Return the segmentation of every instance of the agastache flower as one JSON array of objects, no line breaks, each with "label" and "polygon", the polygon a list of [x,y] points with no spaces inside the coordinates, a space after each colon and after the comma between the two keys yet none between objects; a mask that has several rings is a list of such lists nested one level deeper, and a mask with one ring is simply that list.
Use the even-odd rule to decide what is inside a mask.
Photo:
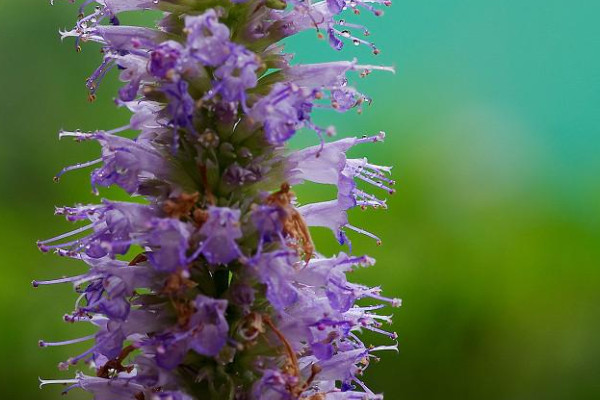
[{"label": "agastache flower", "polygon": [[[352,32],[369,30],[338,18],[344,11],[381,13],[379,5],[390,5],[387,1],[326,0],[321,2],[237,0],[215,6],[180,0],[82,0],[76,27],[61,34],[75,39],[77,51],[83,42],[92,41],[102,45],[103,61],[86,82],[93,101],[100,83],[116,68],[123,85],[115,95],[116,103],[132,112],[130,123],[113,129],[90,132],[62,131],[60,137],[101,144],[99,158],[66,167],[55,176],[57,181],[70,171],[90,168],[92,188],[119,187],[132,201],[103,200],[96,204],[57,208],[55,213],[80,226],[38,243],[40,249],[87,264],[87,273],[32,283],[34,287],[71,283],[78,295],[72,312],[63,316],[64,322],[92,324],[95,334],[61,341],[39,340],[42,348],[90,342],[88,349],[58,364],[61,371],[85,362],[92,373],[77,372],[73,378],[40,381],[40,385],[65,384],[64,392],[82,388],[99,400],[290,399],[322,400],[383,398],[366,386],[361,377],[378,352],[397,349],[396,334],[384,328],[392,318],[379,312],[387,306],[398,307],[401,301],[383,295],[381,288],[362,285],[348,280],[350,271],[375,264],[372,258],[343,253],[328,258],[317,251],[309,228],[313,226],[329,227],[341,244],[348,244],[351,230],[381,241],[371,233],[350,223],[347,211],[354,207],[387,208],[383,194],[394,192],[389,166],[379,166],[364,158],[348,158],[345,153],[354,146],[384,141],[384,133],[325,142],[336,130],[315,125],[312,116],[317,110],[345,112],[371,104],[368,97],[349,84],[353,74],[364,78],[373,71],[394,71],[390,67],[347,61],[292,65],[290,55],[282,52],[281,40],[304,30],[314,29],[338,51],[346,41],[378,49]],[[337,195],[329,201],[301,205],[291,187],[303,184],[334,185]],[[164,12],[156,27],[121,25],[120,13],[152,9]],[[316,133],[315,145],[291,152],[286,143],[305,128]],[[385,343],[376,346],[364,344],[359,336],[364,330],[378,333]]]}]

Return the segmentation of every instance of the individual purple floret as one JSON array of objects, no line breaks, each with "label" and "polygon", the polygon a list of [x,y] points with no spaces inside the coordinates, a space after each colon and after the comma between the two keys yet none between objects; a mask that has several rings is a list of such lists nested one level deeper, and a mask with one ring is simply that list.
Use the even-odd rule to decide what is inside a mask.
[{"label": "individual purple floret", "polygon": [[227,264],[242,254],[241,253],[235,240],[242,237],[242,233],[240,227],[240,210],[236,209],[222,208],[212,206],[208,208],[206,220],[198,232],[203,238],[198,251],[202,253],[208,262],[212,264]]},{"label": "individual purple floret", "polygon": [[[39,340],[41,348],[87,343],[87,348],[59,364],[59,370],[86,369],[63,379],[40,380],[40,385],[61,384],[65,393],[77,388],[88,392],[97,400],[197,400],[201,399],[294,400],[382,399],[363,382],[363,373],[381,351],[397,351],[396,334],[384,326],[392,322],[384,308],[400,306],[400,300],[382,295],[382,290],[350,281],[349,272],[375,264],[373,258],[342,252],[330,258],[318,252],[310,234],[313,226],[329,227],[341,244],[350,244],[351,231],[379,240],[377,236],[350,223],[348,211],[355,207],[387,208],[384,195],[394,193],[390,167],[375,165],[365,158],[347,158],[346,153],[351,147],[384,141],[384,133],[326,141],[335,131],[312,122],[315,111],[360,112],[371,100],[350,84],[354,76],[365,77],[374,71],[394,71],[389,67],[340,61],[312,64],[291,64],[292,55],[284,53],[281,40],[304,30],[315,29],[337,51],[347,41],[368,46],[377,54],[375,45],[358,37],[367,28],[338,19],[340,12],[366,10],[378,16],[389,2],[330,0],[316,2],[240,0],[212,3],[177,0],[82,0],[76,25],[61,36],[74,38],[77,51],[83,42],[99,43],[104,59],[86,82],[90,101],[100,94],[97,87],[116,69],[123,85],[115,95],[115,103],[133,113],[128,124],[106,131],[62,131],[59,137],[100,144],[99,158],[66,167],[55,176],[56,182],[70,171],[90,168],[91,185],[96,195],[108,186],[122,191],[127,201],[102,200],[95,204],[56,208],[56,213],[79,225],[69,232],[38,242],[40,250],[80,261],[88,270],[78,275],[32,282],[34,287],[71,283],[77,295],[73,311],[62,317],[67,323],[90,323],[95,333],[63,341]],[[291,190],[294,184],[335,186],[336,198],[316,203],[302,203]],[[157,27],[121,25],[122,13],[145,10],[162,11]],[[314,132],[315,145],[291,151],[286,143],[303,129]],[[364,331],[376,332],[384,343],[379,345],[364,344],[359,335]]]},{"label": "individual purple floret", "polygon": [[224,315],[227,308],[227,300],[217,300],[200,294],[194,301],[194,305],[196,312],[191,316],[190,325],[194,327],[190,335],[190,347],[198,353],[207,356],[217,356],[227,341],[229,329],[228,323]]},{"label": "individual purple floret", "polygon": [[216,68],[214,75],[217,79],[213,83],[212,93],[219,93],[223,100],[229,102],[240,102],[245,105],[246,94],[247,90],[256,87],[257,83],[257,77],[256,72],[258,65],[256,55],[242,46],[236,45],[232,45],[228,56],[222,64]]},{"label": "individual purple floret", "polygon": [[227,25],[219,22],[217,13],[214,9],[210,9],[200,16],[185,16],[185,30],[187,33],[187,46],[190,56],[204,65],[214,67],[222,65],[232,52],[232,44],[230,41],[230,30]]}]

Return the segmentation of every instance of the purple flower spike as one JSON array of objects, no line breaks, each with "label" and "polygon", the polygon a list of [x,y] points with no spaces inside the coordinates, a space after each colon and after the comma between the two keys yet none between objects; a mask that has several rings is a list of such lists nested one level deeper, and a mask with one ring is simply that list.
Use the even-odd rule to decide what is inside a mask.
[{"label": "purple flower spike", "polygon": [[[364,158],[348,158],[346,152],[355,146],[383,141],[384,134],[325,141],[336,129],[317,125],[313,113],[359,111],[371,101],[350,84],[353,74],[365,77],[376,70],[393,72],[393,68],[348,61],[293,65],[291,54],[284,53],[281,40],[309,28],[325,33],[332,48],[342,50],[346,40],[378,49],[356,32],[369,33],[365,27],[336,18],[347,9],[364,9],[378,16],[388,0],[361,1],[331,0],[311,2],[275,0],[234,0],[213,5],[185,0],[81,0],[78,22],[61,36],[75,38],[76,48],[89,41],[100,44],[103,56],[99,66],[85,82],[93,101],[99,84],[115,72],[123,83],[116,96],[116,104],[132,112],[128,124],[104,131],[61,131],[60,138],[98,142],[102,150],[96,159],[63,168],[54,179],[74,170],[91,168],[91,185],[97,195],[108,186],[122,191],[129,201],[101,201],[95,204],[56,208],[55,213],[78,225],[68,232],[37,243],[40,250],[77,260],[88,268],[79,275],[33,281],[34,288],[70,283],[78,296],[73,311],[63,316],[65,323],[90,323],[96,333],[60,341],[38,341],[43,348],[89,342],[88,348],[58,364],[63,371],[82,362],[94,369],[92,376],[77,373],[73,379],[40,380],[40,385],[61,384],[65,393],[78,388],[88,392],[97,400],[328,400],[383,399],[361,380],[370,360],[382,351],[397,350],[397,334],[385,326],[392,321],[385,308],[400,306],[400,300],[385,296],[379,286],[371,287],[350,281],[349,272],[375,264],[372,258],[341,253],[331,258],[319,253],[311,236],[311,226],[329,227],[340,244],[349,244],[353,231],[381,241],[374,234],[351,224],[347,211],[353,207],[386,209],[385,195],[394,193],[390,167],[377,165]],[[304,183],[335,186],[335,199],[306,204],[290,188]],[[164,13],[156,28],[121,25],[121,13],[150,9]],[[302,129],[317,133],[312,146],[292,151],[286,143]],[[385,344],[367,347],[359,336],[366,330],[378,334]]]}]

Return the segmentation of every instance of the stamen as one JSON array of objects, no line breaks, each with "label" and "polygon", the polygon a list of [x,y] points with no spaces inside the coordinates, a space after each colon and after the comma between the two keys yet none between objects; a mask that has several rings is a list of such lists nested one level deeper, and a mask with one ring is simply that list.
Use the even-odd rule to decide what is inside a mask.
[{"label": "stamen", "polygon": [[68,237],[78,234],[87,230],[88,230],[96,225],[96,223],[92,223],[85,226],[83,226],[74,230],[46,240],[37,242],[38,246],[43,245],[61,240]]},{"label": "stamen", "polygon": [[66,361],[66,365],[75,365],[81,360],[89,355],[94,352],[97,346],[97,345],[90,348],[79,355],[75,357],[70,358]]},{"label": "stamen", "polygon": [[356,141],[357,144],[368,143],[382,142],[385,138],[385,132],[381,131],[378,135],[369,136],[365,135],[360,138],[359,137]]},{"label": "stamen", "polygon": [[[356,171],[370,178],[384,181],[391,185],[395,185],[395,181],[385,176],[383,172],[387,173],[391,173],[391,168],[389,167],[379,166],[368,163],[366,159],[359,161],[359,164],[355,166]],[[348,160],[348,162],[354,164],[354,160]]]},{"label": "stamen", "polygon": [[80,322],[90,322],[94,319],[93,318],[87,315],[72,315],[66,314],[62,316],[64,321],[69,323]]},{"label": "stamen", "polygon": [[40,390],[43,386],[51,384],[59,384],[64,385],[71,384],[75,384],[79,383],[79,379],[74,379],[54,380],[48,380],[40,378],[38,378],[40,385],[39,383]]},{"label": "stamen", "polygon": [[[38,245],[38,248],[43,252],[47,252],[52,249],[63,249],[64,247],[68,247],[72,246],[75,248],[70,250],[71,251],[76,251],[83,247],[82,240],[84,239],[78,239],[69,242],[57,244],[49,245],[43,245],[45,244]],[[76,247],[75,246],[75,245],[80,245]]]},{"label": "stamen", "polygon": [[83,292],[78,297],[75,302],[75,309],[79,309],[81,301],[85,298],[87,293]]},{"label": "stamen", "polygon": [[400,307],[402,304],[402,300],[398,298],[390,298],[379,295],[378,293],[380,290],[379,288],[375,288],[367,294],[366,295],[371,298],[381,301],[389,303],[393,307]]},{"label": "stamen", "polygon": [[[391,323],[392,321],[392,315],[383,315],[368,313],[365,314],[369,316],[369,317],[375,320],[379,320],[383,321],[387,323]],[[384,307],[384,305],[380,305],[380,308]]]},{"label": "stamen", "polygon": [[387,209],[387,205],[385,200],[381,200],[374,196],[358,189],[353,190],[353,194],[356,200],[358,205],[362,207],[371,206],[375,208],[380,207]]},{"label": "stamen", "polygon": [[106,131],[100,130],[93,132],[82,132],[81,130],[69,131],[65,131],[63,130],[59,131],[59,139],[66,137],[74,137],[77,141],[81,141],[101,138],[104,135],[114,135],[130,129],[131,125],[128,124],[123,126]]},{"label": "stamen", "polygon": [[377,244],[377,245],[381,245],[382,243],[381,239],[377,236],[369,232],[357,227],[353,226],[349,224],[347,224],[344,226],[358,233],[362,234],[375,240],[376,240]]},{"label": "stamen", "polygon": [[81,275],[70,277],[65,277],[53,280],[40,281],[36,280],[32,281],[32,286],[36,288],[40,286],[41,285],[50,285],[64,283],[76,282],[88,276],[84,274],[85,275]]},{"label": "stamen", "polygon": [[[385,307],[385,305],[381,304],[377,305],[360,307],[356,306],[350,309],[352,310],[371,311],[380,309]],[[368,314],[371,316],[377,315],[375,314]]]},{"label": "stamen", "polygon": [[94,2],[96,0],[86,0],[80,5],[79,9],[79,13],[80,15],[84,15],[85,13],[85,7],[86,7],[90,4]]},{"label": "stamen", "polygon": [[357,0],[351,0],[351,3],[358,5],[374,14],[374,15],[379,17],[383,15],[383,11],[380,10],[365,2]]},{"label": "stamen", "polygon": [[40,347],[50,347],[68,345],[83,342],[94,339],[96,335],[91,335],[87,336],[70,340],[58,342],[47,342],[42,340],[38,341],[39,348]]},{"label": "stamen", "polygon": [[366,34],[364,35],[367,36],[369,35],[368,28],[367,30],[366,26],[352,23],[348,23],[348,22],[342,19],[341,18],[338,22],[338,25],[352,28],[357,29],[364,30],[362,31]]},{"label": "stamen", "polygon": [[351,40],[355,46],[357,46],[361,44],[365,45],[373,49],[373,51],[379,53],[378,49],[377,48],[374,43],[364,40],[352,35],[349,30],[344,30],[340,31],[334,28],[332,28],[333,32],[340,36]]},{"label": "stamen", "polygon": [[85,163],[81,163],[70,166],[64,168],[53,178],[55,182],[59,181],[61,176],[67,172],[74,170],[85,168],[102,162],[104,160],[101,158],[94,160]]},{"label": "stamen", "polygon": [[369,352],[384,351],[394,351],[399,352],[398,348],[398,344],[396,343],[395,345],[391,345],[381,346],[374,347],[369,350]]},{"label": "stamen", "polygon": [[374,180],[367,177],[362,174],[357,174],[356,176],[357,178],[373,185],[381,189],[385,190],[390,194],[395,194],[396,190],[386,185],[381,182],[374,181]]},{"label": "stamen", "polygon": [[351,68],[354,70],[360,70],[358,69],[373,71],[371,70],[376,70],[390,72],[395,74],[395,72],[396,72],[394,67],[378,65],[355,65]]},{"label": "stamen", "polygon": [[379,333],[384,335],[392,339],[393,340],[397,339],[398,336],[396,332],[389,332],[370,325],[368,325],[364,327],[364,328],[373,332]]}]

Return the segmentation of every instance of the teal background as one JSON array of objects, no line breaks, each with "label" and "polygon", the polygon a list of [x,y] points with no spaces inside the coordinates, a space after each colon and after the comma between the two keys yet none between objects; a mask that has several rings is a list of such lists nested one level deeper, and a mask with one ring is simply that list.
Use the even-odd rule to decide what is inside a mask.
[{"label": "teal background", "polygon": [[[591,1],[547,1],[399,0],[381,19],[365,15],[360,21],[367,24],[382,53],[375,58],[367,50],[349,45],[338,55],[312,32],[290,41],[288,50],[297,53],[297,62],[358,57],[362,63],[395,64],[397,74],[375,73],[365,79],[351,78],[375,100],[362,115],[321,112],[316,119],[323,124],[336,123],[340,136],[387,131],[386,144],[370,144],[354,150],[354,156],[368,155],[373,163],[393,165],[398,192],[388,200],[390,209],[352,213],[352,223],[379,234],[384,242],[380,248],[366,238],[353,236],[356,253],[368,253],[378,259],[377,266],[354,275],[357,281],[382,285],[388,294],[404,298],[404,306],[393,311],[401,354],[384,353],[382,361],[372,366],[366,379],[375,391],[383,391],[389,400],[456,399],[600,399],[600,209],[600,111],[600,3]],[[32,289],[29,281],[77,273],[81,266],[36,251],[35,241],[68,230],[68,224],[52,214],[53,206],[92,201],[87,171],[68,174],[59,185],[50,179],[62,166],[93,158],[98,152],[96,145],[57,141],[58,128],[106,129],[127,121],[127,113],[112,106],[116,77],[107,79],[95,104],[87,103],[83,81],[101,59],[96,47],[90,45],[77,55],[68,39],[61,45],[56,29],[71,26],[78,11],[66,2],[50,7],[47,1],[0,0],[0,128],[3,134],[0,149],[0,286],[0,399],[61,399],[57,386],[38,390],[37,377],[68,377],[54,366],[83,347],[38,349],[37,339],[62,340],[85,333],[89,327],[67,325],[59,318],[70,309],[75,298],[68,286]],[[328,232],[314,232],[322,252],[329,254],[339,251]],[[319,188],[298,188],[303,203],[332,193]],[[294,145],[312,143],[316,139],[307,132]],[[70,399],[89,398],[85,394],[72,392]],[[104,191],[103,196],[121,195],[116,191]]]}]

